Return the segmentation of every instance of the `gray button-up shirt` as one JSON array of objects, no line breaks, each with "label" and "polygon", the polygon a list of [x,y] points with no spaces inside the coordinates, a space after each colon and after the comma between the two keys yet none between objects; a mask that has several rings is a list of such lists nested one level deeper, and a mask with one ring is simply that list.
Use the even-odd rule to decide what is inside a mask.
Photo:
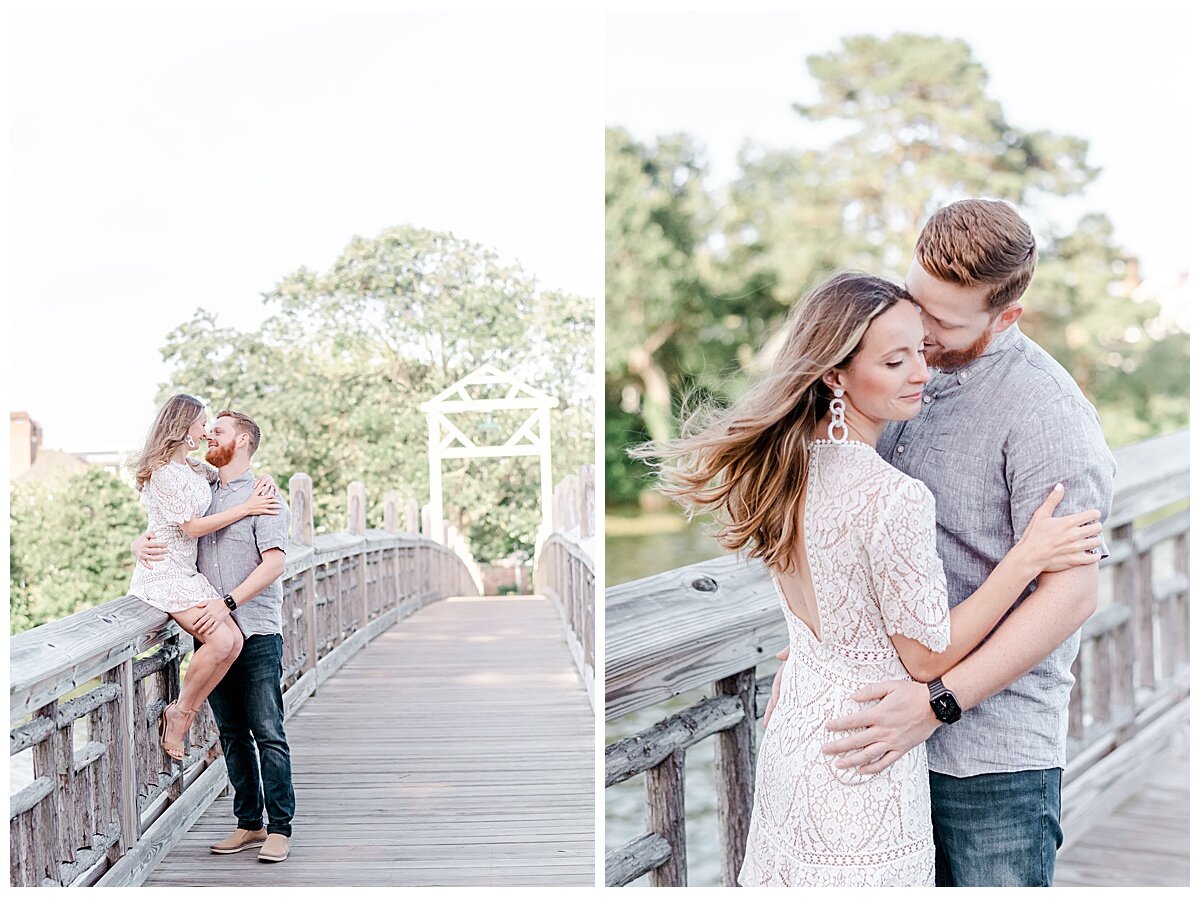
[{"label": "gray button-up shirt", "polygon": [[[995,336],[984,354],[961,369],[936,373],[927,385],[920,413],[912,420],[889,423],[877,446],[882,457],[904,472],[924,482],[936,498],[938,552],[944,563],[951,608],[971,595],[1022,534],[1032,515],[1059,481],[1066,492],[1055,516],[1097,507],[1105,518],[1111,509],[1115,461],[1104,440],[1097,413],[1062,366],[1014,326]],[[958,777],[1065,766],[1069,695],[1074,680],[1070,669],[1080,647],[1078,631],[1027,674],[964,714],[961,721],[940,727],[927,742],[929,765],[933,771]]]},{"label": "gray button-up shirt", "polygon": [[[198,542],[197,561],[198,569],[222,595],[227,594],[243,582],[261,563],[262,552],[275,548],[287,551],[290,513],[284,503],[278,515],[260,515],[248,516],[214,533],[201,537]],[[233,617],[246,637],[257,635],[282,634],[281,612],[283,599],[282,577],[273,582],[262,592],[233,612]],[[213,499],[205,516],[227,510],[245,501],[252,493],[255,476],[249,470],[224,486],[218,480],[212,484]]]}]

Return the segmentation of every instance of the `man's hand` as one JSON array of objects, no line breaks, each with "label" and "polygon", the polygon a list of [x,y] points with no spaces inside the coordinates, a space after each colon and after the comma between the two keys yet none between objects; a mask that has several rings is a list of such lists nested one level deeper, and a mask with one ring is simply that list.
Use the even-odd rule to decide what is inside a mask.
[{"label": "man's hand", "polygon": [[210,600],[197,606],[202,612],[195,622],[194,627],[199,635],[203,637],[209,634],[226,619],[231,616],[231,612],[222,600]]},{"label": "man's hand", "polygon": [[822,752],[828,755],[843,754],[834,764],[840,768],[857,768],[859,773],[869,775],[881,772],[914,747],[924,742],[941,724],[932,713],[927,684],[906,680],[877,683],[859,690],[851,697],[860,703],[879,700],[878,704],[828,722],[825,728],[836,732],[859,728],[864,730],[824,745]]},{"label": "man's hand", "polygon": [[148,569],[152,569],[154,562],[167,558],[167,545],[156,540],[155,534],[150,530],[135,539],[131,544],[131,551],[134,555],[138,563]]},{"label": "man's hand", "polygon": [[[769,726],[769,721],[774,709],[778,702],[780,694],[781,682],[784,668],[781,664],[775,675],[772,685],[771,696],[766,707],[764,714],[764,727]],[[790,654],[790,645],[774,655],[781,661],[786,661]]]},{"label": "man's hand", "polygon": [[275,482],[269,474],[265,474],[255,479],[253,494],[263,496],[279,496],[279,491]]}]

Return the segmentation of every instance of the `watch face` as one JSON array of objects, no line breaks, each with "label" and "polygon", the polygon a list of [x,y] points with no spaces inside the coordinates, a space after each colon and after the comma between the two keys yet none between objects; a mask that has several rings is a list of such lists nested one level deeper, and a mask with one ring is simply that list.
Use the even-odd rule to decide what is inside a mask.
[{"label": "watch face", "polygon": [[961,716],[961,710],[953,696],[949,693],[945,693],[931,700],[931,705],[935,715],[938,720],[945,723],[951,723],[957,721]]}]

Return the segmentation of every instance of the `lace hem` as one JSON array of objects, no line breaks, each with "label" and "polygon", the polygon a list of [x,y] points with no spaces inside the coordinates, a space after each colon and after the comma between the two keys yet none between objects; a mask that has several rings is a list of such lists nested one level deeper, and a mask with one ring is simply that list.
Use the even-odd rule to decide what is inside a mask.
[{"label": "lace hem", "polygon": [[738,877],[739,886],[848,886],[869,887],[892,886],[934,886],[935,850],[931,837],[882,851],[846,856],[835,856],[790,850],[764,832],[752,830],[748,839],[746,855]]}]

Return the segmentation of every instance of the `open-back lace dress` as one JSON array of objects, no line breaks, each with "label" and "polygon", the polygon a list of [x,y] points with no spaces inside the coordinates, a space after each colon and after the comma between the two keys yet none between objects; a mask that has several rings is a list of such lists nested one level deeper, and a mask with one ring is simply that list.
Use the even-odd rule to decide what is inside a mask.
[{"label": "open-back lace dress", "polygon": [[945,575],[937,554],[934,498],[926,486],[891,467],[868,444],[851,441],[841,445],[819,440],[812,446],[804,520],[805,548],[819,617],[818,636],[790,610],[777,578],[775,583],[789,631],[791,651],[783,673],[780,696],[758,754],[754,804],[744,863],[739,878],[740,885],[837,886],[934,885],[934,856],[925,745],[913,749],[881,773],[870,776],[834,767],[835,758],[821,753],[822,746],[847,734],[827,731],[824,723],[862,708],[850,696],[864,685],[909,677],[888,635],[902,634],[940,652],[948,648],[950,632]]},{"label": "open-back lace dress", "polygon": [[181,525],[206,513],[212,501],[212,490],[206,477],[213,469],[202,466],[198,472],[185,463],[168,462],[153,472],[141,493],[141,501],[147,508],[149,529],[167,546],[167,557],[148,569],[139,563],[135,568],[129,591],[133,595],[161,610],[172,613],[188,609],[209,600],[221,600],[210,581],[197,570],[197,540],[183,532]]}]

